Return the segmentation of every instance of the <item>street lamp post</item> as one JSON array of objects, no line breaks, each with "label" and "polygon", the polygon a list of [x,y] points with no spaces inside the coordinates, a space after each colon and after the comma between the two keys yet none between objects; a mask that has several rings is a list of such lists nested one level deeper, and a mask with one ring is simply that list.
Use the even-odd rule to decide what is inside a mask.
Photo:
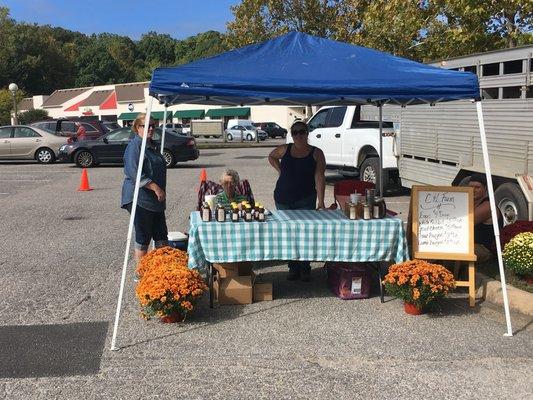
[{"label": "street lamp post", "polygon": [[17,110],[16,93],[18,90],[18,85],[14,83],[11,83],[9,86],[9,90],[12,94],[13,98],[14,118],[13,119],[14,125],[18,125]]}]

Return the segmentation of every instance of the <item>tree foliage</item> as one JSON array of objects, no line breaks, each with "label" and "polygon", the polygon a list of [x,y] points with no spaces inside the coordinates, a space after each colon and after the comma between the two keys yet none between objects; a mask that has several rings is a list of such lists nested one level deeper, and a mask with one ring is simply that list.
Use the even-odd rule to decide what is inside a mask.
[{"label": "tree foliage", "polygon": [[125,36],[105,33],[91,36],[61,28],[16,22],[10,17],[8,8],[0,7],[0,88],[5,88],[13,81],[28,95],[49,94],[57,89],[84,86],[149,80],[155,67],[180,64],[215,55],[230,49],[261,41],[294,30],[374,48],[413,59],[426,61],[533,43],[533,2],[521,0],[243,0],[232,8],[234,20],[228,23],[228,34],[210,31],[178,41],[169,35],[149,31],[136,42]]},{"label": "tree foliage", "polygon": [[292,30],[299,31],[374,48],[413,59],[425,61],[463,55],[524,44],[533,43],[533,2],[519,0],[311,0],[244,0],[232,8],[234,20],[228,23],[227,44],[233,48],[261,41]]},{"label": "tree foliage", "polygon": [[141,40],[133,41],[129,37],[106,33],[91,36],[61,28],[16,22],[9,15],[9,9],[0,6],[0,88],[5,88],[12,82],[17,83],[21,89],[29,95],[52,93],[56,89],[84,86],[130,82],[150,79],[153,69],[159,66],[173,65],[216,54],[227,49],[223,34],[211,31],[182,40],[176,40],[169,35],[149,32],[141,36]]},{"label": "tree foliage", "polygon": [[18,113],[17,117],[19,124],[26,125],[28,125],[34,122],[47,119],[49,115],[48,114],[47,110],[41,109],[35,109],[31,109],[20,113]]},{"label": "tree foliage", "polygon": [[[11,92],[7,89],[0,89],[0,126],[7,125],[11,124],[11,116],[13,112],[13,97]],[[16,99],[17,103],[21,101],[23,97],[23,92],[19,90],[16,94]]]}]

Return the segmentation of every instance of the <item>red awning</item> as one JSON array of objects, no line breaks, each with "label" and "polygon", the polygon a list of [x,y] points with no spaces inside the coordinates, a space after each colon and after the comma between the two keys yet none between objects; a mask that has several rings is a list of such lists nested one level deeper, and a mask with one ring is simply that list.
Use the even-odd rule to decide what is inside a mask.
[{"label": "red awning", "polygon": [[104,109],[116,109],[117,107],[117,96],[115,91],[113,91],[105,100],[105,101],[100,104],[99,108],[103,110]]},{"label": "red awning", "polygon": [[72,105],[64,110],[65,111],[78,111],[80,106],[81,106],[85,99],[84,99]]}]

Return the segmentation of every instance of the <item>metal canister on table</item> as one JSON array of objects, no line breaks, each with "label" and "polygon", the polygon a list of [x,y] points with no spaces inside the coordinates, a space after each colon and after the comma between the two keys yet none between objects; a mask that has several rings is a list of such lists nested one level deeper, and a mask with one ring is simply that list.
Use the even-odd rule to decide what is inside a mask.
[{"label": "metal canister on table", "polygon": [[373,207],[375,200],[375,189],[366,189],[366,201],[370,206],[373,211]]},{"label": "metal canister on table", "polygon": [[375,200],[373,208],[373,218],[378,219],[384,218],[386,214],[386,207],[384,199],[381,197],[376,197]]}]

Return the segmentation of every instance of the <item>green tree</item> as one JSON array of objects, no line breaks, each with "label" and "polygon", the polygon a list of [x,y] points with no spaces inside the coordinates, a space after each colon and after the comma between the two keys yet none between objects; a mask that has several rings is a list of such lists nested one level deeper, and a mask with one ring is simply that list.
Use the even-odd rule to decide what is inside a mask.
[{"label": "green tree", "polygon": [[34,122],[42,120],[47,119],[49,115],[47,111],[43,109],[31,109],[24,112],[20,113],[19,113],[17,117],[19,124],[28,125]]},{"label": "green tree", "polygon": [[56,41],[51,31],[50,27],[25,24],[17,24],[15,28],[15,48],[13,56],[17,67],[12,73],[12,79],[16,82],[20,82],[19,86],[29,93],[46,94],[50,93],[55,89],[59,87],[68,87],[72,82],[71,76],[74,72],[73,66],[69,62],[61,50],[61,44]]},{"label": "green tree", "polygon": [[476,0],[435,0],[440,14],[428,26],[427,42],[423,44],[430,58],[443,58],[497,49],[510,48],[523,44],[533,43],[533,2],[518,0],[492,0],[488,1]]},{"label": "green tree", "polygon": [[207,31],[209,32],[202,33],[177,42],[175,46],[175,55],[176,63],[179,64],[187,63],[202,58],[208,57],[222,53],[228,49],[225,42],[223,34],[215,31]]},{"label": "green tree", "polygon": [[13,71],[16,67],[13,56],[15,49],[15,21],[9,17],[9,10],[4,7],[0,7],[0,82],[0,87],[6,87],[11,81]]},{"label": "green tree", "polygon": [[234,20],[228,23],[227,41],[230,47],[238,47],[257,42],[294,30],[353,43],[419,60],[428,60],[463,55],[500,48],[511,47],[522,44],[533,43],[532,23],[533,1],[513,0],[356,0],[333,1],[321,0],[244,0],[233,8]]},{"label": "green tree", "polygon": [[109,38],[105,35],[91,35],[91,40],[88,45],[82,48],[76,58],[75,64],[77,71],[77,75],[75,83],[76,86],[89,86],[124,82],[124,78],[120,64],[110,53]]},{"label": "green tree", "polygon": [[231,7],[236,19],[227,24],[228,31],[227,38],[228,48],[239,47],[264,40],[294,30],[324,37],[334,36],[335,20],[339,14],[339,10],[342,6],[343,1],[339,0],[243,0],[240,4]]},{"label": "green tree", "polygon": [[140,57],[148,63],[155,62],[161,66],[173,65],[175,62],[175,50],[176,39],[173,39],[169,34],[160,34],[152,31],[142,35],[136,47]]},{"label": "green tree", "polygon": [[353,11],[344,12],[337,23],[338,29],[338,36],[344,37],[344,26],[350,26],[350,21],[359,21],[358,27],[353,30],[351,36],[347,37],[349,42],[373,48],[407,58],[420,59],[417,47],[424,38],[424,31],[429,20],[436,17],[438,10],[433,6],[411,0],[390,0],[386,2],[367,2],[355,1]]},{"label": "green tree", "polygon": [[[0,125],[7,125],[11,124],[11,115],[13,111],[13,100],[12,93],[7,89],[0,89]],[[16,101],[19,102],[21,101],[24,95],[23,91],[18,91],[16,95]]]}]

